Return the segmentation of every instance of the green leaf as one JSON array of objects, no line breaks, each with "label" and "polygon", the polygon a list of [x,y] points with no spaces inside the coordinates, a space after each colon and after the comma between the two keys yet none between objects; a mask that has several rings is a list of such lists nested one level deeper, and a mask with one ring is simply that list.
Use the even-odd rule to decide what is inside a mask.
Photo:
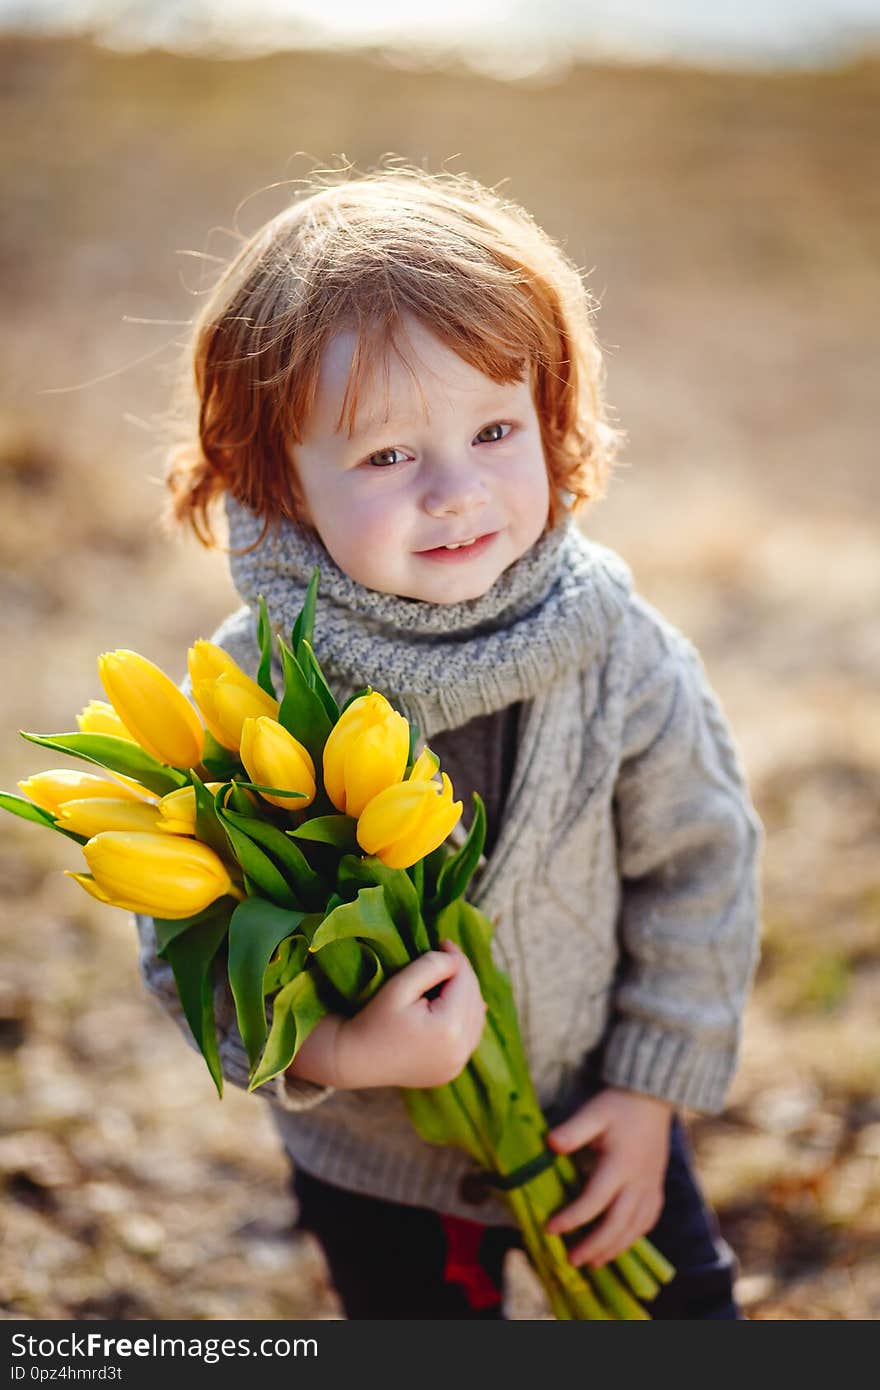
[{"label": "green leaf", "polygon": [[287,788],[278,788],[270,785],[258,784],[240,779],[236,779],[234,786],[238,788],[253,790],[260,793],[288,798],[291,804],[289,809],[296,810],[295,801],[306,799],[306,793],[300,792]]},{"label": "green leaf", "polygon": [[310,687],[306,676],[295,656],[279,637],[284,675],[284,693],[279,712],[279,722],[301,743],[308,749],[318,774],[323,762],[323,749],[332,727],[332,722],[316,692]]},{"label": "green leaf", "polygon": [[313,911],[325,906],[329,889],[321,878],[311,867],[301,851],[281,829],[253,815],[246,816],[227,810],[220,812],[223,822],[236,828],[259,845],[282,871],[287,881],[303,903]]},{"label": "green leaf", "polygon": [[410,721],[409,728],[409,748],[407,762],[409,768],[411,768],[416,760],[416,750],[420,737],[420,731],[418,725]]},{"label": "green leaf", "polygon": [[55,827],[56,818],[54,814],[45,809],[38,806],[28,799],[12,793],[0,792],[0,808],[7,810],[23,819],[51,828]]},{"label": "green leaf", "polygon": [[484,804],[478,793],[473,792],[474,814],[469,832],[460,850],[451,856],[441,870],[437,882],[435,900],[430,906],[437,912],[464,895],[483,851],[486,833],[486,817]]},{"label": "green leaf", "polygon": [[333,845],[338,848],[356,852],[358,847],[356,836],[357,819],[343,814],[335,814],[324,816],[313,817],[294,829],[286,830],[286,834],[294,838]]},{"label": "green leaf", "polygon": [[[299,931],[294,935],[283,939],[279,944],[275,954],[270,960],[263,977],[263,991],[264,997],[270,996],[297,975],[309,959],[308,950],[310,936]],[[313,914],[315,926],[320,921],[319,914]]]},{"label": "green leaf", "polygon": [[[439,876],[444,866],[451,857],[453,852],[448,843],[444,842],[435,850],[421,861],[423,868],[423,876],[422,901],[426,906],[426,911],[436,910],[436,892]],[[428,917],[429,933],[431,917]]]},{"label": "green leaf", "polygon": [[55,815],[27,799],[11,793],[0,792],[0,809],[4,809],[25,820],[50,828],[82,845],[87,842],[87,837],[61,827],[57,824]]},{"label": "green leaf", "polygon": [[[361,1008],[374,996],[385,981],[386,977],[381,961],[375,951],[365,944],[361,943],[362,961],[362,972],[366,977],[366,981],[362,986],[355,1000],[357,1007]],[[321,958],[328,952],[326,947]]]},{"label": "green leaf", "polygon": [[156,942],[156,952],[159,957],[165,957],[167,946],[190,928],[207,924],[222,914],[225,918],[227,925],[237,900],[230,895],[225,895],[198,913],[185,918],[171,919],[153,918]]},{"label": "green leaf", "polygon": [[456,899],[436,917],[436,924],[439,937],[452,939],[467,955],[480,983],[481,992],[489,1007],[506,1026],[518,1026],[516,1011],[508,977],[496,965],[491,949],[492,924],[483,913],[465,900]]},{"label": "green leaf", "polygon": [[336,1005],[336,1011],[350,1015],[358,1010],[360,999],[374,977],[376,956],[365,943],[357,939],[340,939],[326,943],[317,954],[310,954],[313,970],[330,990]]},{"label": "green leaf", "polygon": [[215,797],[193,771],[191,775],[195,794],[196,811],[195,820],[195,830],[197,838],[208,845],[222,858],[228,858],[230,851],[228,839],[215,808]]},{"label": "green leaf", "polygon": [[160,796],[189,784],[189,773],[166,765],[154,758],[137,744],[127,739],[112,735],[85,733],[66,733],[51,735],[39,735],[21,731],[22,737],[35,744],[92,763],[134,779],[154,793]]},{"label": "green leaf", "polygon": [[403,1087],[400,1093],[406,1105],[410,1120],[419,1135],[427,1142],[456,1147],[466,1151],[482,1168],[486,1157],[483,1147],[475,1136],[473,1127],[454,1088],[459,1084],[460,1077],[456,1082],[437,1087],[416,1090]]},{"label": "green leaf", "polygon": [[[270,961],[280,942],[297,930],[305,914],[283,910],[258,898],[249,898],[239,903],[232,915],[229,927],[228,977],[235,1005],[239,1029],[252,1069],[255,1065],[266,1041],[267,1028],[264,1004],[264,978]],[[308,946],[304,943],[304,954]]]},{"label": "green leaf", "polygon": [[[280,907],[298,910],[301,906],[284,875],[272,860],[250,835],[243,832],[233,821],[228,811],[219,811],[219,816],[223,824],[235,857],[259,896],[267,898]],[[250,819],[246,817],[235,817],[242,820]]]},{"label": "green leaf", "polygon": [[350,883],[365,886],[381,886],[384,892],[387,909],[411,959],[431,949],[426,927],[422,918],[418,893],[406,870],[388,868],[376,855],[360,858],[350,855],[341,860],[338,872],[338,881],[340,888]]},{"label": "green leaf", "polygon": [[225,789],[221,788],[217,795],[222,798],[218,807],[215,797],[215,806],[219,812],[223,810],[231,810],[244,815],[254,815],[254,802],[247,794],[240,782],[236,780],[228,784]]},{"label": "green leaf", "polygon": [[318,992],[314,979],[307,971],[303,971],[280,990],[273,1000],[273,1014],[271,1027],[265,1049],[247,1088],[252,1091],[286,1070],[313,1029],[329,1011]]},{"label": "green leaf", "polygon": [[332,724],[336,723],[340,713],[338,705],[325,678],[310,641],[304,637],[297,655],[311,686],[318,696]]},{"label": "green leaf", "polygon": [[206,729],[202,759],[202,766],[211,775],[211,779],[217,781],[229,781],[235,773],[241,771],[241,765],[238,755],[234,752],[227,749]]},{"label": "green leaf", "polygon": [[425,878],[424,859],[420,859],[408,869],[404,871],[412,883],[416,893],[417,898],[420,903],[424,898],[424,882]]},{"label": "green leaf", "polygon": [[385,970],[392,972],[408,964],[411,958],[387,907],[384,888],[380,887],[362,888],[353,902],[341,904],[327,915],[314,935],[310,948],[314,953],[330,942],[353,938],[360,939],[373,946]]},{"label": "green leaf", "polygon": [[291,647],[298,660],[300,659],[300,644],[305,640],[313,644],[317,593],[319,578],[319,568],[317,564],[313,569],[305,594],[303,604],[292,629],[291,642]]},{"label": "green leaf", "polygon": [[259,602],[258,639],[261,655],[257,677],[257,684],[269,695],[275,700],[276,694],[271,674],[271,670],[273,651],[273,633],[264,598],[260,594]]},{"label": "green leaf", "polygon": [[202,1053],[220,1097],[223,1092],[223,1077],[220,1063],[213,1006],[213,962],[226,936],[227,918],[224,911],[212,922],[208,921],[194,927],[167,944],[165,954],[172,967],[182,1008],[193,1035]]}]

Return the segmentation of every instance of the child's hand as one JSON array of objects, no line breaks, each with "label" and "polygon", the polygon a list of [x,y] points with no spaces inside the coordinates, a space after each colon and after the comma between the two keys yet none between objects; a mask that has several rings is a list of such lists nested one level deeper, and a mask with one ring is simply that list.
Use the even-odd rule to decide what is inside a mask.
[{"label": "child's hand", "polygon": [[665,1174],[668,1160],[671,1123],[674,1107],[663,1100],[639,1093],[609,1087],[589,1100],[570,1117],[547,1134],[547,1143],[558,1152],[570,1153],[590,1143],[598,1150],[599,1158],[584,1191],[566,1207],[555,1213],[545,1228],[555,1234],[572,1230],[606,1212],[603,1221],[569,1251],[570,1262],[577,1266],[588,1263],[595,1267],[605,1265],[653,1228],[662,1210]]},{"label": "child's hand", "polygon": [[[392,977],[357,1015],[341,1024],[336,1041],[335,1062],[339,1088],[386,1086],[421,1088],[446,1084],[459,1074],[480,1042],[487,1010],[473,969],[465,954],[450,941],[442,941],[440,950],[426,953]],[[424,998],[426,992],[443,983],[443,988],[435,998]]]}]

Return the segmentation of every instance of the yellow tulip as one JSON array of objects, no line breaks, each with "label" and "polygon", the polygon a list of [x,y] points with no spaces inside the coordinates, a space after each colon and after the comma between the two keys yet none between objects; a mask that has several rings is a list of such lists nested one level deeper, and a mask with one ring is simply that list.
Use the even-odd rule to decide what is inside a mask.
[{"label": "yellow tulip", "polygon": [[254,689],[249,689],[225,674],[210,682],[201,682],[193,686],[194,697],[207,726],[215,738],[223,747],[237,752],[240,748],[242,727],[246,719],[264,716],[277,720],[279,704],[254,684]]},{"label": "yellow tulip", "polygon": [[408,722],[377,691],[353,701],[338,719],[325,744],[323,758],[324,782],[329,797],[339,811],[357,817],[374,797],[387,788],[402,781],[408,760],[410,736]]},{"label": "yellow tulip", "polygon": [[[178,789],[162,797],[158,804],[159,818],[158,829],[167,833],[196,835],[196,808],[195,787],[187,786]],[[223,784],[219,782],[211,782],[204,784],[213,795]]]},{"label": "yellow tulip", "polygon": [[[80,732],[87,733],[109,735],[121,738],[128,742],[136,742],[109,702],[92,699],[76,717]],[[151,792],[133,779],[114,773],[123,787],[130,790],[141,799],[154,799]]]},{"label": "yellow tulip", "polygon": [[194,685],[197,681],[214,680],[222,674],[226,674],[243,681],[253,683],[243,670],[222,647],[203,639],[198,639],[188,651],[188,667],[190,678]]},{"label": "yellow tulip", "polygon": [[162,829],[162,818],[158,806],[131,798],[110,798],[101,796],[66,801],[60,808],[57,821],[59,827],[90,838],[103,831],[144,831],[157,832]]},{"label": "yellow tulip", "polygon": [[96,835],[82,847],[92,878],[67,871],[89,893],[103,902],[132,911],[161,918],[178,919],[198,913],[225,894],[241,897],[241,892],[234,886],[222,861],[212,849],[199,841],[160,833],[105,831]]},{"label": "yellow tulip", "polygon": [[376,855],[388,868],[408,868],[437,848],[446,838],[457,823],[462,813],[462,802],[452,802],[452,785],[446,773],[442,773],[442,786],[420,777],[388,787],[370,801],[359,818],[357,828],[357,841],[367,854]]},{"label": "yellow tulip", "polygon": [[80,731],[86,733],[107,734],[135,742],[132,736],[109,702],[93,699],[83,709],[77,717],[77,723]]},{"label": "yellow tulip", "polygon": [[117,714],[138,743],[156,759],[173,767],[190,768],[200,763],[204,745],[204,730],[192,705],[164,672],[156,665],[137,653],[125,649],[102,654],[98,660],[99,673],[106,693]]},{"label": "yellow tulip", "polygon": [[314,763],[307,749],[274,719],[262,716],[246,719],[242,730],[240,757],[253,783],[301,792],[304,796],[283,798],[265,793],[259,793],[270,803],[294,813],[309,806],[314,799],[316,792]]},{"label": "yellow tulip", "polygon": [[124,785],[100,776],[77,770],[58,769],[36,774],[17,784],[22,793],[40,807],[57,815],[64,803],[74,800],[101,798],[143,800],[147,794],[143,789],[135,790],[134,786]]},{"label": "yellow tulip", "polygon": [[235,751],[239,749],[244,719],[265,716],[278,720],[279,704],[245,673],[223,649],[205,640],[199,640],[188,651],[188,667],[195,701],[210,732],[223,747]]},{"label": "yellow tulip", "polygon": [[430,748],[426,746],[415,763],[409,775],[409,780],[415,781],[420,780],[430,781],[440,769],[440,759]]}]

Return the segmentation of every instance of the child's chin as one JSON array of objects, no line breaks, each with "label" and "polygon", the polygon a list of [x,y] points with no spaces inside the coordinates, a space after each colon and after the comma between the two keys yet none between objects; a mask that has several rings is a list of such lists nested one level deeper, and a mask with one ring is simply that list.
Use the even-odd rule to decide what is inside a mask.
[{"label": "child's chin", "polygon": [[463,575],[438,576],[432,585],[419,585],[417,597],[425,601],[440,605],[448,605],[477,599],[483,596],[491,588],[498,576],[494,571],[487,573]]}]

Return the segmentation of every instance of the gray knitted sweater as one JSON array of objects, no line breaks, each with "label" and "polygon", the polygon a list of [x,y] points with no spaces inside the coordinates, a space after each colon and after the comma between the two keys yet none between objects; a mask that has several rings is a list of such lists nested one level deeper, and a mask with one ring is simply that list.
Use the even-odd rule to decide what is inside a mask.
[{"label": "gray knitted sweater", "polygon": [[[557,1121],[586,1097],[596,1078],[711,1114],[721,1110],[736,1065],[742,1015],[758,955],[760,828],[729,729],[694,647],[635,592],[624,562],[568,522],[548,533],[477,601],[435,606],[363,589],[336,567],[318,539],[289,526],[230,563],[244,605],[212,637],[253,675],[258,664],[255,605],[263,593],[276,630],[290,629],[314,563],[321,565],[315,637],[318,656],[339,701],[367,682],[382,690],[437,746],[451,771],[462,768],[482,728],[488,741],[494,836],[468,895],[494,922],[493,953],[511,980],[532,1075],[541,1102]],[[467,1155],[420,1140],[395,1089],[338,1090],[280,1077],[254,1094],[268,1099],[278,1132],[294,1164],[344,1188],[495,1224],[514,1224],[503,1202],[492,1196],[475,1212],[461,1181],[473,1166]],[[248,1067],[227,988],[218,984],[215,1002],[224,1076],[245,1087]],[[138,916],[144,978],[186,1032],[169,966],[156,957],[152,919]],[[249,514],[229,504],[232,547],[256,542],[261,528]]]}]

